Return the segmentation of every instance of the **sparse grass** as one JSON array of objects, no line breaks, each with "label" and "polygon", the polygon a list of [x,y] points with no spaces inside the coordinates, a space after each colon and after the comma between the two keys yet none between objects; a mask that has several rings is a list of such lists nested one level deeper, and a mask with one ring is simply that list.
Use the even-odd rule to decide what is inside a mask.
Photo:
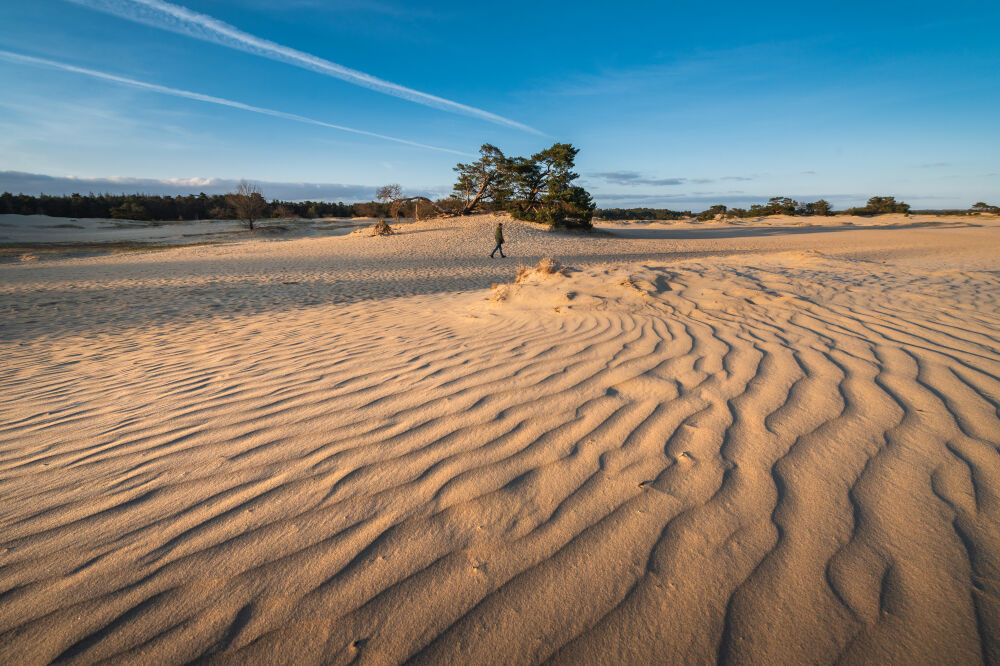
[{"label": "sparse grass", "polygon": [[553,257],[546,257],[541,259],[536,267],[536,271],[543,274],[552,274],[559,270],[560,264]]},{"label": "sparse grass", "polygon": [[536,274],[544,275],[565,274],[563,269],[557,260],[551,257],[545,257],[533,268],[522,266],[518,268],[514,284],[520,284],[528,280],[531,275]]},{"label": "sparse grass", "polygon": [[501,284],[495,285],[492,291],[491,301],[496,302],[501,302],[506,300],[510,295],[510,285],[506,284]]}]

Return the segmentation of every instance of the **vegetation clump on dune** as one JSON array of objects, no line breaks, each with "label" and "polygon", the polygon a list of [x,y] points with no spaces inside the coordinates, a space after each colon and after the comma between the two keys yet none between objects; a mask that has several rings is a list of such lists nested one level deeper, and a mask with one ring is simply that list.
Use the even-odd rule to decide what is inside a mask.
[{"label": "vegetation clump on dune", "polygon": [[413,211],[413,216],[419,219],[421,206],[429,207],[442,216],[468,215],[480,212],[506,212],[518,219],[556,226],[590,229],[596,207],[589,193],[583,188],[572,183],[579,175],[572,170],[579,151],[570,144],[558,143],[529,157],[508,157],[496,146],[485,144],[480,148],[480,158],[471,164],[460,163],[453,169],[459,174],[451,197],[435,202],[424,196],[404,196],[398,183],[379,187],[375,196],[396,218],[403,211]]},{"label": "vegetation clump on dune", "polygon": [[380,218],[372,228],[372,236],[385,236],[392,235],[395,233],[388,223],[381,219]]},{"label": "vegetation clump on dune", "polygon": [[546,257],[541,259],[535,268],[521,267],[518,271],[515,281],[517,285],[527,280],[528,277],[533,274],[548,276],[562,271],[561,265],[558,261],[551,257]]},{"label": "vegetation clump on dune", "polygon": [[453,169],[459,174],[452,198],[459,205],[458,214],[467,214],[477,211],[505,211],[518,219],[559,226],[591,228],[595,205],[589,193],[583,188],[572,184],[579,175],[572,170],[579,150],[570,144],[557,143],[529,157],[508,157],[492,144],[484,144],[480,150],[481,159],[469,164],[460,163]]}]

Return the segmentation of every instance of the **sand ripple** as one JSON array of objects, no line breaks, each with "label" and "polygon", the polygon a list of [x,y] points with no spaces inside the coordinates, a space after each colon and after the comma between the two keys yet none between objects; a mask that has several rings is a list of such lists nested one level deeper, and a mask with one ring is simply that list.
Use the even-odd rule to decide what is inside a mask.
[{"label": "sand ripple", "polygon": [[1000,663],[1000,276],[994,272],[913,272],[799,251],[770,256],[581,267],[484,292],[333,303],[63,336],[58,345],[17,336],[5,343],[0,414],[0,662],[9,663],[128,661],[316,662],[562,663],[785,663]]}]

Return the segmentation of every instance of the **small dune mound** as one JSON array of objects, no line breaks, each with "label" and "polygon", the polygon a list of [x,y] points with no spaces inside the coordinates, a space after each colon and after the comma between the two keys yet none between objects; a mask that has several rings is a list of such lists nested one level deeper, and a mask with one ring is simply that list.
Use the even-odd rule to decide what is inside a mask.
[{"label": "small dune mound", "polygon": [[[506,283],[493,285],[490,300],[493,304],[511,300],[517,296],[522,295],[523,287],[530,285],[536,285],[546,281],[553,276],[568,277],[570,273],[568,269],[564,268],[557,260],[551,257],[545,257],[533,268],[525,266],[518,268],[514,282],[510,284]],[[542,295],[536,292],[535,296]]]},{"label": "small dune mound", "polygon": [[557,274],[565,277],[568,275],[567,271],[562,267],[558,261],[551,257],[546,257],[541,259],[535,268],[522,267],[518,269],[515,284],[521,284],[530,281],[543,281],[549,277]]},{"label": "small dune mound", "polygon": [[491,292],[490,301],[496,303],[505,301],[511,296],[511,285],[505,284],[494,284]]},{"label": "small dune mound", "polygon": [[493,284],[487,307],[502,307],[508,311],[550,311],[558,314],[596,310],[633,312],[650,307],[650,292],[657,289],[647,281],[635,281],[627,274],[614,268],[602,268],[581,270],[562,266],[557,260],[548,257],[541,260],[534,268],[520,267],[513,283]]}]

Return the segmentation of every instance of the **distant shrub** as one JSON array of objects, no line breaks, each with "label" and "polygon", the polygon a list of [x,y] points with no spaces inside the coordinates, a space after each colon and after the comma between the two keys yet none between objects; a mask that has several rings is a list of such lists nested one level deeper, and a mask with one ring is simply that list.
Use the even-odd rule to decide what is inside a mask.
[{"label": "distant shrub", "polygon": [[393,235],[394,233],[393,229],[383,219],[379,219],[372,229],[372,236],[384,236]]},{"label": "distant shrub", "polygon": [[905,214],[909,212],[910,208],[909,204],[902,202],[896,202],[895,198],[890,196],[873,196],[868,201],[866,207],[858,207],[847,209],[845,213],[851,215],[868,216],[895,213],[901,213]]},{"label": "distant shrub", "polygon": [[831,204],[823,199],[817,200],[819,201],[804,204],[801,209],[802,214],[809,216],[828,216],[833,214]]},{"label": "distant shrub", "polygon": [[254,230],[256,220],[261,219],[266,213],[268,205],[262,194],[260,187],[256,184],[241,180],[237,187],[236,191],[226,195],[226,201],[248,230]]}]

